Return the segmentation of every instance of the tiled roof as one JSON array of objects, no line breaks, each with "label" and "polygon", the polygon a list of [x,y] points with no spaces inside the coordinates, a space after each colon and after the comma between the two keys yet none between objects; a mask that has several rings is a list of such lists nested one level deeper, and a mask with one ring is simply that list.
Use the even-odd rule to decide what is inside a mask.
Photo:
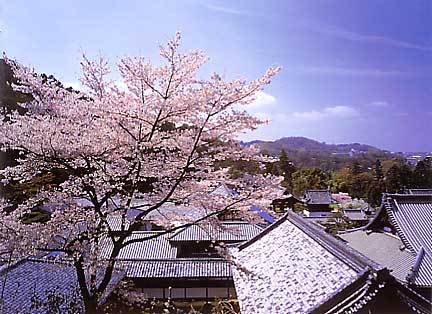
[{"label": "tiled roof", "polygon": [[260,233],[262,229],[255,225],[245,222],[237,221],[235,222],[223,222],[219,225],[215,226],[210,224],[193,225],[177,232],[172,236],[170,237],[170,241],[180,242],[193,241],[212,241],[237,242],[246,241]]},{"label": "tiled roof", "polygon": [[259,207],[255,205],[252,205],[250,208],[251,211],[257,213],[257,215],[261,217],[265,221],[269,223],[274,223],[276,219],[273,217],[266,211]]},{"label": "tiled roof", "polygon": [[[157,231],[142,231],[134,233],[126,239],[126,241],[134,239],[144,239],[155,236],[155,237],[144,241],[132,243],[121,249],[118,258],[120,260],[132,260],[155,259],[166,259],[175,258],[177,254],[177,247],[170,244],[169,237],[173,234],[163,234],[163,232]],[[108,258],[113,248],[112,243],[110,239],[105,239],[102,248],[101,254],[103,258]]]},{"label": "tiled roof", "polygon": [[[224,277],[232,277],[230,265],[227,261],[217,258],[210,259],[208,258],[176,258],[177,254],[177,246],[179,242],[188,241],[206,241],[213,240],[229,242],[241,242],[250,239],[259,233],[262,229],[254,225],[244,222],[224,222],[219,226],[213,226],[206,230],[201,226],[193,225],[181,230],[176,233],[166,233],[163,231],[143,231],[135,232],[125,240],[141,239],[145,240],[143,241],[132,243],[121,249],[120,253],[117,259],[119,267],[126,270],[126,277],[137,278],[163,278]],[[111,240],[107,238],[102,246],[102,257],[109,258],[109,255],[113,248]]]},{"label": "tiled roof", "polygon": [[82,302],[80,296],[75,294],[77,290],[77,282],[75,270],[70,264],[56,263],[46,261],[30,259],[26,259],[3,271],[0,275],[1,289],[3,285],[5,279],[5,286],[3,304],[0,304],[0,313],[23,313],[40,314],[45,313],[44,309],[34,309],[30,311],[32,304],[32,296],[36,294],[42,301],[47,301],[47,291],[55,289],[57,293],[67,296],[77,296],[78,302]]},{"label": "tiled roof", "polygon": [[[181,205],[177,205],[170,203],[166,203],[159,208],[154,210],[145,216],[142,220],[149,221],[163,221],[176,223],[174,222],[178,221],[185,222],[185,221],[189,222],[195,221],[209,214],[211,212],[202,208],[197,208],[189,206]],[[127,212],[125,221],[122,221],[121,213],[115,213],[111,215],[107,218],[108,223],[112,231],[118,231],[127,230],[130,224],[138,214],[139,215],[144,209],[145,211],[146,207],[140,207],[140,209],[129,209]],[[139,202],[134,206],[141,206]],[[122,222],[124,226],[122,230]]]},{"label": "tiled roof", "polygon": [[[285,216],[266,229],[263,233],[240,246],[232,249],[235,263],[239,266],[232,270],[242,313],[307,313],[315,311],[325,304],[327,306],[355,283],[361,280],[360,288],[367,296],[369,287],[367,280],[369,270],[381,271],[381,267],[314,226],[292,212],[288,212]],[[350,290],[349,295],[356,292]]]},{"label": "tiled roof", "polygon": [[388,194],[384,199],[384,205],[391,224],[394,226],[398,235],[402,241],[418,258],[414,268],[413,278],[412,283],[417,286],[432,287],[432,243],[431,239],[432,221],[432,195],[426,195]]},{"label": "tiled roof", "polygon": [[307,204],[316,204],[316,205],[320,204],[324,205],[325,204],[332,204],[332,199],[331,194],[329,190],[306,190],[305,195],[305,200]]},{"label": "tiled roof", "polygon": [[353,221],[364,221],[368,220],[368,218],[364,211],[360,210],[344,210],[344,215],[348,218]]},{"label": "tiled roof", "polygon": [[216,189],[209,193],[212,195],[218,195],[226,197],[230,197],[239,195],[240,194],[233,189],[229,187],[228,186],[227,184],[223,183],[221,183]]},{"label": "tiled roof", "polygon": [[420,195],[428,194],[432,194],[432,189],[409,189],[407,190],[408,194],[422,194]]},{"label": "tiled roof", "polygon": [[164,205],[148,214],[145,218],[147,220],[155,220],[178,221],[176,220],[184,221],[186,220],[191,221],[195,221],[211,213],[211,211],[203,208],[200,208],[183,205],[177,205],[170,203],[165,203]]},{"label": "tiled roof", "polygon": [[408,275],[415,260],[415,255],[410,252],[403,244],[401,240],[395,236],[384,232],[371,232],[360,230],[352,232],[347,232],[339,235],[343,240],[347,241],[350,246],[371,259],[391,270],[391,274],[401,282],[406,282],[407,275]]},{"label": "tiled roof", "polygon": [[[52,261],[44,259],[27,258],[7,267],[5,264],[0,271],[0,290],[4,287],[4,294],[3,303],[0,303],[0,313],[46,314],[46,308],[30,309],[32,305],[32,297],[36,296],[39,301],[43,302],[47,302],[50,291],[55,291],[55,295],[66,298],[66,302],[72,301],[72,297],[76,302],[78,307],[83,309],[82,298],[79,289],[75,268],[69,261]],[[102,304],[124,276],[124,272],[116,269],[113,274],[110,282],[104,295],[99,300]],[[64,310],[64,305],[60,305],[60,310]]]},{"label": "tiled roof", "polygon": [[107,221],[109,228],[113,231],[121,231],[126,230],[128,229],[130,225],[130,221],[127,217],[123,220],[121,215],[119,214],[113,214],[107,217]]},{"label": "tiled roof", "polygon": [[120,263],[125,266],[127,274],[126,276],[130,278],[206,278],[210,277],[215,278],[224,278],[232,276],[230,266],[228,262],[222,259],[202,259],[178,258],[176,259],[131,261]]}]

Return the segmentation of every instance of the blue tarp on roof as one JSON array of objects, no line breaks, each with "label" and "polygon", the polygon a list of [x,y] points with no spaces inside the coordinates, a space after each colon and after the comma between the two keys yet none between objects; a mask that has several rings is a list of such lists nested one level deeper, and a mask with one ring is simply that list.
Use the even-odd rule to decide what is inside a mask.
[{"label": "blue tarp on roof", "polygon": [[252,205],[250,209],[251,211],[255,212],[262,218],[267,222],[272,223],[276,222],[275,221],[275,218],[274,218],[269,214],[266,212],[261,208],[255,205]]}]

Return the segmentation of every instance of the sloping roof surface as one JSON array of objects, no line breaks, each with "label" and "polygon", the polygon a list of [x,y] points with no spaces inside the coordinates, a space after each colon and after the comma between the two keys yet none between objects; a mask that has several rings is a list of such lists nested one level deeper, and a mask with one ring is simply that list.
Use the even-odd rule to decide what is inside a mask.
[{"label": "sloping roof surface", "polygon": [[146,216],[144,220],[149,220],[182,221],[195,221],[211,213],[211,211],[206,209],[182,205],[177,205],[170,203],[166,203],[159,208],[153,211]]},{"label": "sloping roof surface", "polygon": [[[21,262],[0,274],[1,289],[5,279],[4,303],[0,305],[0,313],[23,313],[40,314],[45,313],[45,309],[34,309],[30,311],[32,304],[32,296],[37,295],[43,301],[47,301],[47,292],[54,289],[60,294],[70,296],[74,295],[77,288],[77,282],[75,270],[71,265],[60,263],[56,263],[45,261],[28,259]],[[79,303],[81,297],[76,295]]]},{"label": "sloping roof surface", "polygon": [[[143,231],[135,232],[125,240],[143,239],[143,241],[132,243],[121,249],[118,259],[118,265],[127,272],[125,276],[135,278],[180,278],[209,277],[224,278],[232,276],[230,264],[226,260],[215,258],[202,258],[198,259],[194,258],[176,258],[177,254],[177,246],[178,242],[197,241],[208,241],[213,240],[229,242],[240,242],[248,240],[258,234],[262,229],[257,226],[244,222],[223,222],[222,225],[211,226],[206,229],[202,226],[193,225],[184,229],[176,233],[166,233],[162,231]],[[111,240],[106,238],[102,246],[102,257],[108,258],[113,248]]]},{"label": "sloping roof surface", "polygon": [[229,187],[228,186],[227,184],[223,183],[221,183],[217,188],[210,193],[212,195],[218,195],[226,197],[230,197],[239,195],[240,194],[233,189]]},{"label": "sloping roof surface", "polygon": [[306,190],[305,195],[305,199],[307,204],[330,204],[332,203],[332,199],[331,194],[329,190]]},{"label": "sloping roof surface", "polygon": [[124,219],[121,218],[123,217],[119,214],[114,214],[107,217],[107,221],[109,228],[113,231],[119,231],[128,230],[128,229],[130,225],[130,221],[127,217]]},{"label": "sloping roof surface", "polygon": [[238,249],[233,249],[234,260],[241,268],[233,269],[234,281],[242,313],[307,313],[318,307],[341,290],[356,281],[359,276],[359,269],[354,268],[339,257],[335,255],[290,220],[281,220],[272,225],[261,235],[244,244]]},{"label": "sloping roof surface", "polygon": [[401,240],[394,236],[386,233],[378,232],[369,232],[361,230],[345,233],[339,235],[343,240],[347,241],[350,246],[376,262],[388,268],[393,276],[402,282],[406,282],[406,278],[415,260],[415,255],[405,248]]},{"label": "sloping roof surface", "polygon": [[368,220],[368,218],[364,211],[360,210],[344,210],[344,215],[348,218],[353,221],[364,221]]},{"label": "sloping roof surface", "polygon": [[216,226],[209,224],[193,225],[179,231],[170,237],[170,241],[182,242],[191,241],[213,241],[236,242],[246,241],[255,236],[263,230],[255,225],[239,221],[237,222],[224,222]]},{"label": "sloping roof surface", "polygon": [[132,278],[204,278],[208,277],[217,278],[225,278],[231,276],[231,267],[227,261],[220,259],[178,259],[156,260],[122,262],[126,269],[127,277]]},{"label": "sloping roof surface", "polygon": [[[145,216],[142,220],[149,221],[154,221],[169,222],[173,223],[178,222],[190,222],[195,221],[211,213],[211,211],[205,209],[182,205],[176,205],[172,203],[166,203],[159,208],[154,210]],[[144,206],[139,209],[129,209],[127,212],[125,221],[122,221],[121,213],[114,213],[107,218],[108,223],[112,231],[118,231],[127,230],[132,222],[134,221],[135,217],[139,215],[142,211],[148,208]],[[141,206],[141,204],[137,202],[135,206]]]},{"label": "sloping roof surface", "polygon": [[[432,195],[418,195],[396,194],[389,194],[385,199],[384,205],[391,223],[396,229],[398,235],[404,244],[410,249],[413,254],[418,255],[420,254],[416,271],[413,282],[416,286],[432,287],[432,221]],[[420,253],[424,250],[424,254]]]},{"label": "sloping roof surface", "polygon": [[[160,259],[175,258],[177,254],[177,247],[170,244],[169,237],[173,234],[162,234],[162,232],[150,231],[144,231],[140,232],[135,232],[125,240],[142,239],[150,238],[150,239],[139,242],[132,243],[121,249],[118,258],[120,260],[125,260]],[[101,253],[103,258],[108,258],[113,248],[112,243],[110,239],[106,239],[103,244]]]},{"label": "sloping roof surface", "polygon": [[[49,292],[54,291],[54,296],[65,298],[64,302],[70,302],[74,299],[79,312],[83,311],[82,297],[80,292],[75,268],[70,261],[52,261],[44,259],[31,258],[27,258],[9,266],[4,265],[0,271],[0,292],[5,282],[3,303],[0,303],[0,314],[6,313],[45,314],[47,309],[45,306],[31,309],[33,303],[31,298],[36,297],[39,302],[46,303],[49,299]],[[112,291],[113,291],[124,276],[124,271],[116,268],[108,285],[106,291],[98,301],[102,304]],[[64,303],[60,307],[59,311],[63,313],[64,309]],[[102,277],[97,274],[96,279],[99,283]]]},{"label": "sloping roof surface", "polygon": [[275,222],[275,218],[272,217],[269,213],[265,211],[261,208],[255,205],[252,205],[250,208],[250,210],[257,213],[258,215],[259,216],[266,221],[266,222],[271,223]]},{"label": "sloping roof surface", "polygon": [[408,194],[431,194],[432,196],[432,189],[408,189]]}]

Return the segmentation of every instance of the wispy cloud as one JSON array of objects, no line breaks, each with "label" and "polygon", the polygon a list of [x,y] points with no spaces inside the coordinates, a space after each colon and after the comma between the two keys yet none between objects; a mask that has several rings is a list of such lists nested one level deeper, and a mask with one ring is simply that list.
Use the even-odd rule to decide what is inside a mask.
[{"label": "wispy cloud", "polygon": [[370,102],[366,104],[366,106],[373,107],[388,107],[391,105],[388,102],[384,101],[372,101],[374,102]]},{"label": "wispy cloud", "polygon": [[208,3],[200,3],[208,9],[214,11],[215,11],[226,14],[237,15],[242,15],[246,12],[224,6],[210,4]]},{"label": "wispy cloud", "polygon": [[408,77],[408,78],[419,77],[428,77],[432,75],[425,71],[405,71],[392,69],[370,68],[354,68],[348,67],[326,66],[296,66],[291,68],[297,72],[314,74],[325,75],[352,76],[358,76],[381,77],[399,77],[403,78]]},{"label": "wispy cloud", "polygon": [[301,112],[295,112],[290,115],[298,120],[299,119],[310,121],[317,121],[332,117],[343,118],[351,118],[359,115],[359,112],[354,108],[347,106],[336,106],[332,107],[327,107],[322,110],[316,110]]},{"label": "wispy cloud", "polygon": [[332,36],[334,37],[351,41],[368,43],[384,45],[393,47],[413,49],[427,51],[432,51],[432,45],[424,44],[413,43],[394,39],[382,36],[366,34],[362,34],[354,32],[348,30],[324,23],[320,22],[312,21],[307,21],[303,24],[308,28],[326,35]]}]

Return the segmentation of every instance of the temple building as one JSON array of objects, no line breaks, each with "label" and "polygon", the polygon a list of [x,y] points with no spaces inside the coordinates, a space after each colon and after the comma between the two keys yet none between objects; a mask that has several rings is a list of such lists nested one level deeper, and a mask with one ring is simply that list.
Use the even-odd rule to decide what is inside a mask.
[{"label": "temple building", "polygon": [[328,234],[320,228],[293,212],[288,210],[287,214],[258,235],[236,248],[232,248],[235,266],[233,270],[234,282],[242,313],[366,313],[370,314],[379,313],[429,313],[430,305],[429,301],[409,287],[401,284],[391,273],[390,269],[360,253],[345,243]]},{"label": "temple building", "polygon": [[[260,233],[262,229],[256,225],[238,221],[225,221],[216,225],[206,223],[188,226],[175,232],[157,231],[142,231],[134,232],[126,241],[137,239],[142,241],[131,243],[121,250],[117,259],[119,267],[126,271],[125,278],[133,283],[134,291],[142,292],[143,298],[170,299],[201,299],[232,298],[236,296],[232,277],[231,264],[221,256],[218,250],[218,244],[234,245],[244,242]],[[108,257],[112,249],[111,241],[107,240],[102,251],[102,256]]]},{"label": "temple building", "polygon": [[329,205],[337,203],[333,199],[330,190],[306,190],[303,200],[308,209],[308,214],[305,216],[313,216],[319,213],[329,213],[333,209]]},{"label": "temple building", "polygon": [[432,194],[418,193],[408,194],[384,194],[382,205],[373,220],[365,227],[343,232],[339,236],[352,247],[376,262],[388,268],[398,282],[422,295],[430,301],[432,290],[432,243],[431,239],[432,229]]}]

